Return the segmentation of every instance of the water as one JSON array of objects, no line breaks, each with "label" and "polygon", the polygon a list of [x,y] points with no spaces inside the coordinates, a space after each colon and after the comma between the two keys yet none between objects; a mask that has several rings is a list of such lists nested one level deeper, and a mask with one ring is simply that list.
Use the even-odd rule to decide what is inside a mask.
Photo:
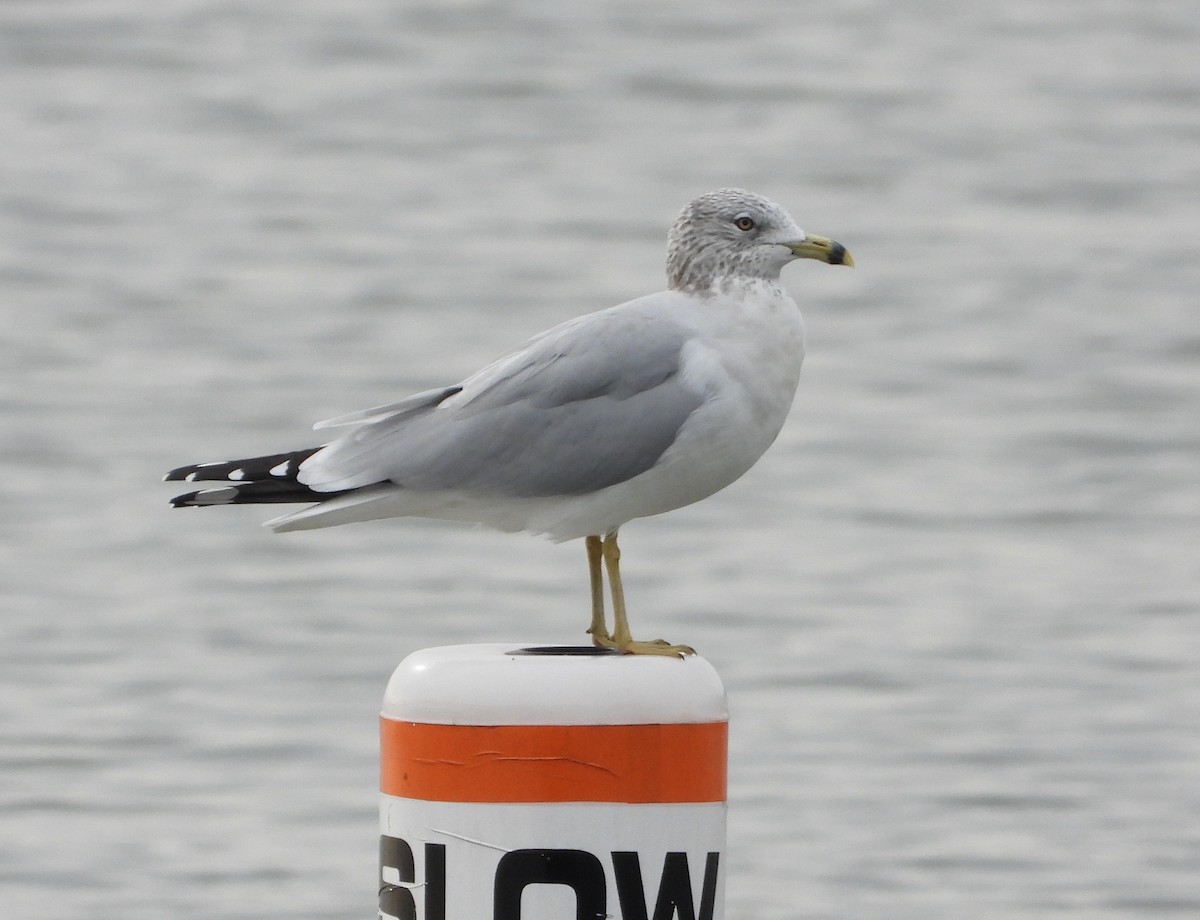
[{"label": "water", "polygon": [[733,706],[728,916],[745,920],[1192,917],[1200,915],[1200,485],[1200,327],[1195,320],[1200,222],[1200,24],[1189,2],[839,3],[455,3],[64,1],[0,7],[0,275],[4,497],[0,639],[0,885],[7,915],[29,918],[352,918],[374,913],[376,708],[388,673],[412,649],[467,640],[579,641],[587,617],[582,547],[411,521],[276,538],[257,527],[262,511],[169,512],[161,472],[182,462],[308,445],[310,421],[454,380],[550,323],[660,287],[664,231],[686,199],[718,185],[743,184],[784,203],[805,228],[846,242],[859,264],[852,273],[804,263],[784,273],[810,325],[810,355],[792,419],[775,447],[747,478],[700,506],[629,526],[622,536],[635,629],[695,644],[724,674]]}]

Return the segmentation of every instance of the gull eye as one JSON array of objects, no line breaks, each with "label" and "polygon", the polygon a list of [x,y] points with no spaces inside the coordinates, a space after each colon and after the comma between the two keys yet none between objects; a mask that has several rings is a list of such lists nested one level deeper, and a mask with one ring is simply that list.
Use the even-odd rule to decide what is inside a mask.
[{"label": "gull eye", "polygon": [[750,231],[756,226],[754,220],[748,216],[743,215],[736,218],[734,221],[735,226],[740,230],[745,231]]}]

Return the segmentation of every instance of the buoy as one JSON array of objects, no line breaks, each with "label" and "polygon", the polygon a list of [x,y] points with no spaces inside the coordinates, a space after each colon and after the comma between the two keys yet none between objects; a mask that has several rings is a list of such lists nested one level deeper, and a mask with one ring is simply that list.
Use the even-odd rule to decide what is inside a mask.
[{"label": "buoy", "polygon": [[381,722],[381,771],[380,916],[405,920],[719,920],[724,916],[728,712],[724,687],[712,666],[701,657],[626,656],[589,647],[522,646],[518,643],[465,645],[426,649],[409,655],[395,671],[385,692]]}]

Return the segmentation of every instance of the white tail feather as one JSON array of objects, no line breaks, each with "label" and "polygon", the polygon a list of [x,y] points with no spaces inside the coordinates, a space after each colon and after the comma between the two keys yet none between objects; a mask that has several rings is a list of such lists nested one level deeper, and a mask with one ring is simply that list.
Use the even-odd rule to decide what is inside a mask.
[{"label": "white tail feather", "polygon": [[361,489],[349,494],[333,498],[305,508],[264,522],[264,526],[277,533],[323,528],[342,524],[373,520],[397,516],[397,500],[403,490],[393,484],[384,483],[377,486]]}]

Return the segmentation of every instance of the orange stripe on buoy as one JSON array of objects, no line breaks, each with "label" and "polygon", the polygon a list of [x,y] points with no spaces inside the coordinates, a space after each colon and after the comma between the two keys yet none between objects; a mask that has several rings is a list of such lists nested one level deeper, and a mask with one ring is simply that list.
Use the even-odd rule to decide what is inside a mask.
[{"label": "orange stripe on buoy", "polygon": [[491,803],[578,802],[663,803],[722,802],[726,800],[727,722],[617,725],[548,725],[472,726],[417,723],[383,718],[381,722],[381,790],[385,795],[430,801]]}]

